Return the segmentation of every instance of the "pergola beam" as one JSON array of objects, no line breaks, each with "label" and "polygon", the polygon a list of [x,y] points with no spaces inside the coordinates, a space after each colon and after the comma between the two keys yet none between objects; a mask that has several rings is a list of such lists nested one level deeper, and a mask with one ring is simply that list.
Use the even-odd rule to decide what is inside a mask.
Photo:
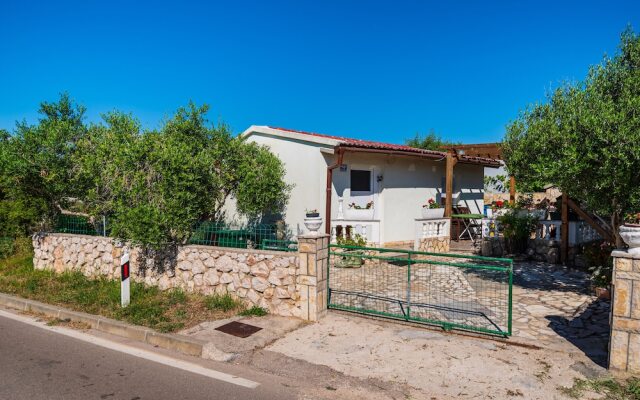
[{"label": "pergola beam", "polygon": [[452,150],[447,152],[446,161],[446,168],[445,189],[446,193],[445,210],[444,216],[449,218],[453,214],[452,210],[453,194],[453,182],[454,168],[458,161],[456,153]]}]

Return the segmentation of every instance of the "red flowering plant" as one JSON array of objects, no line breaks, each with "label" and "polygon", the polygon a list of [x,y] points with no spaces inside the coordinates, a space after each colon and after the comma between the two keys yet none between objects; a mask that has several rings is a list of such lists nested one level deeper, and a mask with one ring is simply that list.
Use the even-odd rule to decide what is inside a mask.
[{"label": "red flowering plant", "polygon": [[495,210],[505,208],[505,202],[501,200],[496,200],[498,201],[493,201],[491,205],[492,210],[495,211]]},{"label": "red flowering plant", "polygon": [[442,208],[442,206],[432,198],[429,198],[427,202],[427,203],[422,206],[424,208],[435,209]]}]

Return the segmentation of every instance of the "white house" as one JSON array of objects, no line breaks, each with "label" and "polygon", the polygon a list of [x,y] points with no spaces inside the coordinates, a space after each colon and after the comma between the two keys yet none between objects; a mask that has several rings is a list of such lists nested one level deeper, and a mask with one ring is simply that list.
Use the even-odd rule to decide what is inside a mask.
[{"label": "white house", "polygon": [[[241,135],[247,140],[268,146],[285,164],[287,182],[294,185],[283,219],[296,235],[305,232],[304,224],[305,210],[317,209],[324,219],[323,231],[329,232],[338,225],[358,227],[358,232],[366,236],[367,241],[381,246],[414,243],[416,220],[421,218],[422,206],[431,198],[439,202],[445,197],[446,153],[419,149],[401,145],[367,141],[265,126],[251,126]],[[483,179],[485,166],[500,166],[495,160],[459,155],[453,177],[453,205],[468,207],[472,213],[483,213]],[[373,204],[367,209],[366,204]]]}]

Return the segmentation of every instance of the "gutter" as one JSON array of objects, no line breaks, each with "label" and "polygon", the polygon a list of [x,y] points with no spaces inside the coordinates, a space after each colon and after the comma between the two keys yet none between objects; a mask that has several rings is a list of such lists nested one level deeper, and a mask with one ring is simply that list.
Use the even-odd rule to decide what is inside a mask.
[{"label": "gutter", "polygon": [[329,235],[331,234],[331,210],[332,188],[332,182],[333,170],[337,168],[341,165],[343,161],[344,149],[338,146],[335,150],[336,150],[338,155],[336,163],[327,167],[326,195],[326,207],[325,211],[326,217],[325,229],[325,233]]}]

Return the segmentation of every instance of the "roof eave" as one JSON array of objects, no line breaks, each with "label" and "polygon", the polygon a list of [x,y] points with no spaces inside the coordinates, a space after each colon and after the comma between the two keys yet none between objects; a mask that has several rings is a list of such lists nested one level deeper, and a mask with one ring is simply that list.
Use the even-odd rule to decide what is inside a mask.
[{"label": "roof eave", "polygon": [[268,126],[264,126],[252,125],[240,135],[244,139],[256,133],[271,136],[285,138],[323,145],[334,147],[340,145],[340,141],[334,139],[301,134],[299,133],[272,128]]}]

